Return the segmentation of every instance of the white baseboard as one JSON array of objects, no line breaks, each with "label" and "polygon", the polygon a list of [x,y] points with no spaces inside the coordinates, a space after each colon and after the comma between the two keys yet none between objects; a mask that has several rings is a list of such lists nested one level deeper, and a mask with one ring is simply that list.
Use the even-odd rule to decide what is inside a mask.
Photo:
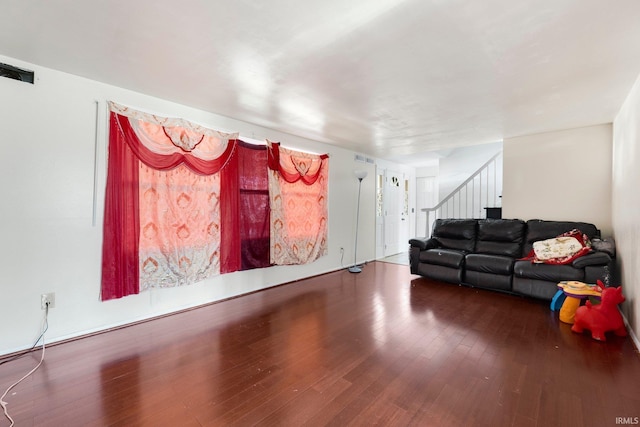
[{"label": "white baseboard", "polygon": [[629,334],[636,347],[636,351],[640,351],[640,341],[638,337],[628,321],[628,320],[624,314],[621,310],[619,310],[621,314],[626,327]]}]

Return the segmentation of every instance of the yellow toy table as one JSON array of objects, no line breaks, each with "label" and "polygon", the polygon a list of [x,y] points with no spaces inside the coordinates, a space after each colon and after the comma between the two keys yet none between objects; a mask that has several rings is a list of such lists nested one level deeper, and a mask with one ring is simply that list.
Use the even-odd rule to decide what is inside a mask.
[{"label": "yellow toy table", "polygon": [[591,297],[600,298],[603,289],[597,284],[588,284],[577,281],[564,281],[557,284],[559,289],[552,302],[552,309],[559,303],[560,296],[564,296],[564,301],[560,310],[559,317],[560,321],[570,324],[574,323],[575,314],[577,309],[580,305],[582,299]]}]

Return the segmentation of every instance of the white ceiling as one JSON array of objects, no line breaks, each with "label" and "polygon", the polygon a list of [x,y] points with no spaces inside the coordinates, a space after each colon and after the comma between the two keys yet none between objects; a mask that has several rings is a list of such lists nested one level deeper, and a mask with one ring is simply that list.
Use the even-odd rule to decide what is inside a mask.
[{"label": "white ceiling", "polygon": [[50,0],[44,1],[2,0],[0,7],[0,54],[323,142],[338,145],[371,156],[410,163],[420,159],[423,152],[498,141],[503,138],[612,121],[640,71],[640,0],[357,0],[187,0]]}]

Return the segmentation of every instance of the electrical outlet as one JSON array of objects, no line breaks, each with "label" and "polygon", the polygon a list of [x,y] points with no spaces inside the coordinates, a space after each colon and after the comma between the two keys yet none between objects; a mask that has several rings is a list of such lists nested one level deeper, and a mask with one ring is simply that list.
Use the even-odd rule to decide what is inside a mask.
[{"label": "electrical outlet", "polygon": [[55,306],[55,293],[48,293],[44,294],[41,294],[41,309],[43,310],[47,309],[47,304],[49,308],[54,308]]}]

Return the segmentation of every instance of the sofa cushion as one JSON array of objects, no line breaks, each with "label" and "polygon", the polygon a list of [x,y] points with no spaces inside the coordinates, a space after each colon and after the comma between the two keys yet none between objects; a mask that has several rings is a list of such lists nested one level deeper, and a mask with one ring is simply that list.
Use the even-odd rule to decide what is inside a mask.
[{"label": "sofa cushion", "polygon": [[454,249],[462,251],[473,252],[475,248],[475,244],[477,233],[477,220],[469,219],[438,219],[434,224],[433,236],[439,243],[442,248]]},{"label": "sofa cushion", "polygon": [[552,265],[536,263],[526,260],[520,260],[515,262],[514,267],[514,276],[519,277],[552,282],[556,282],[572,280],[582,281],[584,277],[584,270],[575,268],[569,265]]},{"label": "sofa cushion", "polygon": [[465,266],[466,270],[503,275],[508,275],[512,274],[513,270],[514,259],[510,257],[484,254],[468,254],[465,258]]},{"label": "sofa cushion", "polygon": [[478,240],[501,242],[514,242],[519,243],[523,241],[525,236],[525,222],[517,219],[483,219],[478,221]]},{"label": "sofa cushion", "polygon": [[521,220],[497,219],[484,219],[478,221],[478,238],[475,249],[476,253],[499,255],[516,258],[521,257],[522,246],[525,236],[525,223]]},{"label": "sofa cushion", "polygon": [[448,249],[432,249],[420,252],[420,261],[423,263],[438,265],[454,268],[461,268],[464,260],[465,254],[464,252]]},{"label": "sofa cushion", "polygon": [[476,252],[479,253],[504,256],[516,258],[520,257],[521,249],[522,245],[519,243],[493,242],[487,241],[478,241],[476,244]]}]

